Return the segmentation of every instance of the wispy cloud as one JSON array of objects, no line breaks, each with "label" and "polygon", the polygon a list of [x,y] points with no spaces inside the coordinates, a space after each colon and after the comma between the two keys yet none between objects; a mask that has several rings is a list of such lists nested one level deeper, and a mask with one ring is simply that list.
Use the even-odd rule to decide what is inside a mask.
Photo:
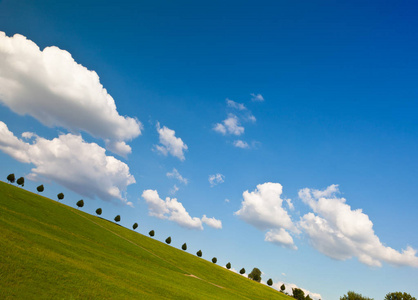
[{"label": "wispy cloud", "polygon": [[225,176],[219,173],[213,175],[209,175],[208,181],[209,181],[211,187],[215,187],[214,186],[224,182]]},{"label": "wispy cloud", "polygon": [[252,98],[250,99],[254,102],[262,102],[264,101],[264,97],[260,94],[257,94],[251,93]]},{"label": "wispy cloud", "polygon": [[227,106],[238,110],[245,110],[247,109],[244,104],[236,102],[227,98],[226,100]]},{"label": "wispy cloud", "polygon": [[235,140],[233,143],[235,147],[239,148],[246,149],[250,148],[249,144],[247,142],[240,140]]},{"label": "wispy cloud", "polygon": [[224,135],[228,133],[233,135],[237,135],[238,136],[243,134],[245,129],[240,124],[239,120],[237,116],[233,114],[229,114],[227,119],[223,120],[223,124],[219,123],[215,124],[214,129],[216,131]]},{"label": "wispy cloud", "polygon": [[172,172],[168,172],[167,171],[166,176],[170,178],[174,178],[186,185],[188,184],[188,179],[183,177],[178,171],[177,169],[173,168]]}]

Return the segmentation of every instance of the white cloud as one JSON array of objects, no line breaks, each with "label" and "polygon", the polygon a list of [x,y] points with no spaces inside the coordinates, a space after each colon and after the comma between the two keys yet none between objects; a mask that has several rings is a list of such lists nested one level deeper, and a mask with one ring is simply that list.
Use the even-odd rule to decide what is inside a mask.
[{"label": "white cloud", "polygon": [[157,190],[143,190],[142,197],[146,202],[148,206],[149,210],[149,215],[162,219],[167,219],[176,223],[185,228],[203,230],[202,222],[203,222],[210,226],[214,227],[214,225],[219,226],[219,221],[213,218],[209,219],[204,215],[202,219],[195,217],[191,217],[182,204],[183,203],[178,202],[176,198],[171,198],[167,197],[163,201],[159,196]]},{"label": "white cloud", "polygon": [[0,102],[19,115],[29,115],[35,118],[43,124],[50,127],[55,126],[62,127],[74,132],[84,131],[96,137],[109,141],[112,151],[121,155],[125,155],[131,152],[130,147],[121,143],[132,139],[141,134],[142,124],[136,119],[119,115],[113,98],[102,85],[96,72],[89,70],[75,61],[69,52],[60,49],[54,46],[46,47],[43,51],[33,42],[18,34],[8,38],[4,32],[0,32]]},{"label": "white cloud", "polygon": [[264,100],[263,96],[261,94],[257,94],[251,93],[252,98],[250,99],[254,102],[263,102]]},{"label": "white cloud", "polygon": [[310,295],[311,298],[315,300],[323,299],[322,298],[322,296],[318,293],[313,293],[308,290],[299,287],[295,284],[291,283],[287,283],[282,281],[277,281],[279,282],[273,283],[272,287],[277,290],[279,291],[281,290],[280,288],[284,283],[285,287],[285,292],[289,294],[289,295],[293,295],[293,293],[292,289],[294,288],[298,288],[302,290],[304,292],[305,296]]},{"label": "white cloud", "polygon": [[206,215],[203,215],[202,219],[201,219],[203,223],[207,224],[207,225],[216,229],[222,229],[222,223],[221,221],[214,218],[215,217],[209,218],[207,218]]},{"label": "white cloud", "polygon": [[238,117],[233,114],[229,114],[227,120],[226,118],[223,122],[222,120],[223,124],[219,123],[215,124],[214,128],[213,129],[218,132],[224,135],[228,133],[233,135],[237,135],[238,136],[243,134],[245,129],[243,128],[245,127],[240,126],[239,122]]},{"label": "white cloud", "polygon": [[174,185],[172,189],[170,190],[170,194],[174,195],[179,189],[177,186],[178,185]]},{"label": "white cloud", "polygon": [[239,148],[246,149],[250,148],[249,144],[247,142],[240,140],[235,140],[233,143],[234,146]]},{"label": "white cloud", "polygon": [[174,178],[178,180],[186,185],[188,184],[188,179],[183,177],[178,171],[177,169],[173,168],[172,172],[168,172],[167,171],[166,176],[170,178]]},{"label": "white cloud", "polygon": [[30,177],[34,178],[41,176],[52,180],[84,196],[91,198],[98,197],[105,200],[110,200],[116,198],[130,205],[122,195],[128,185],[135,183],[134,177],[130,174],[128,166],[124,163],[111,156],[106,156],[105,149],[94,143],[88,143],[84,141],[80,135],[67,134],[63,134],[56,138],[49,140],[42,138],[30,133],[23,133],[24,138],[33,137],[35,138],[32,144],[24,142],[24,141],[15,137],[13,133],[9,131],[7,125],[0,121],[0,150],[21,162],[33,164],[36,167],[31,170]]},{"label": "white cloud", "polygon": [[209,181],[211,187],[212,187],[216,185],[224,182],[225,176],[219,173],[218,173],[214,175],[209,175],[208,181]]},{"label": "white cloud", "polygon": [[155,145],[155,148],[164,155],[166,155],[169,153],[183,161],[185,160],[184,152],[188,149],[187,145],[183,142],[181,138],[177,138],[175,135],[175,131],[164,126],[161,129],[159,123],[157,123],[157,130],[159,134],[159,141],[161,145]]},{"label": "white cloud", "polygon": [[266,233],[265,240],[267,241],[275,243],[288,248],[297,249],[288,231],[298,233],[298,230],[292,221],[289,215],[282,205],[284,199],[281,198],[282,192],[282,184],[268,182],[266,183],[257,185],[257,188],[252,192],[244,191],[243,196],[244,200],[242,201],[240,210],[234,213],[237,215],[243,220],[261,230],[270,230]]},{"label": "white cloud", "polygon": [[345,260],[356,256],[360,262],[370,266],[381,266],[383,262],[398,266],[409,266],[418,267],[418,258],[416,255],[417,251],[409,246],[401,252],[397,251],[392,248],[383,245],[375,234],[373,228],[373,224],[367,215],[363,213],[361,209],[352,210],[344,198],[339,198],[335,195],[339,192],[337,185],[332,185],[323,191],[305,188],[299,191],[299,197],[307,204],[311,207],[314,213],[309,213],[303,216],[300,222],[300,226],[304,229],[313,247],[322,253],[332,258],[339,260]]},{"label": "white cloud", "polygon": [[245,110],[247,109],[244,104],[235,102],[236,101],[231,100],[227,98],[226,100],[227,106],[235,109],[241,110]]}]

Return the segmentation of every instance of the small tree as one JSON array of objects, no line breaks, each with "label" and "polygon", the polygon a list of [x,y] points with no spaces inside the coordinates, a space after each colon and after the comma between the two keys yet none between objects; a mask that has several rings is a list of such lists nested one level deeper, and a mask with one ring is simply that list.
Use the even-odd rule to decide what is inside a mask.
[{"label": "small tree", "polygon": [[138,226],[138,224],[136,223],[133,224],[133,229],[135,230]]},{"label": "small tree", "polygon": [[305,298],[305,300],[314,300],[310,297],[309,293]]},{"label": "small tree", "polygon": [[231,264],[229,261],[226,265],[226,267],[228,270],[231,269]]},{"label": "small tree", "polygon": [[269,280],[268,278],[267,284],[270,286],[274,285],[273,284],[273,282],[271,278]]},{"label": "small tree", "polygon": [[96,213],[97,215],[101,215],[102,214],[102,210],[103,209],[100,208],[96,209]]},{"label": "small tree", "polygon": [[374,300],[371,298],[365,297],[360,294],[354,292],[354,291],[350,291],[346,293],[348,294],[341,297],[340,296],[340,300]]},{"label": "small tree", "polygon": [[171,237],[169,237],[164,241],[168,244],[172,243],[171,242]]},{"label": "small tree", "polygon": [[115,222],[119,222],[121,219],[120,215],[118,215],[114,218]]},{"label": "small tree", "polygon": [[80,200],[75,204],[80,208],[84,206],[84,201],[83,200]]},{"label": "small tree", "polygon": [[384,300],[417,300],[417,299],[409,294],[404,292],[405,293],[399,292],[394,292],[386,294]]},{"label": "small tree", "polygon": [[241,274],[245,274],[245,268],[243,268],[238,272]]},{"label": "small tree", "polygon": [[17,179],[16,183],[21,186],[24,187],[24,179],[25,178],[21,177]]},{"label": "small tree", "polygon": [[257,268],[253,268],[253,270],[248,274],[248,278],[258,282],[262,281],[261,280],[261,274],[262,274],[260,270]]},{"label": "small tree", "polygon": [[62,193],[61,193],[57,194],[58,201],[59,200],[65,199],[64,198],[64,194]]},{"label": "small tree", "polygon": [[182,250],[186,251],[187,249],[187,245],[185,242],[182,246]]},{"label": "small tree", "polygon": [[155,234],[155,231],[153,230],[152,229],[149,233],[149,234],[152,238]]},{"label": "small tree", "polygon": [[37,187],[37,191],[39,192],[43,192],[44,191],[44,187],[45,186],[41,185]]},{"label": "small tree", "polygon": [[195,254],[199,257],[202,257],[202,251],[200,250]]},{"label": "small tree", "polygon": [[305,300],[305,295],[303,291],[299,288],[292,288],[293,295],[292,297],[298,300]]},{"label": "small tree", "polygon": [[283,292],[283,294],[286,288],[284,284],[282,284],[280,288],[281,292]]},{"label": "small tree", "polygon": [[218,258],[214,257],[212,258],[212,262],[216,264],[217,263],[217,259]]},{"label": "small tree", "polygon": [[7,180],[11,183],[14,183],[15,181],[15,176],[12,172],[12,174],[10,174],[7,176]]}]

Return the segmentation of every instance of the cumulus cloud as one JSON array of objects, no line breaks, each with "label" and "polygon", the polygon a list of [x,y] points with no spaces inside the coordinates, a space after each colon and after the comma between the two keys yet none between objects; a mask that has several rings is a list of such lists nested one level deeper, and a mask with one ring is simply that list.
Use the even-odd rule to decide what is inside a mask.
[{"label": "cumulus cloud", "polygon": [[106,140],[110,150],[118,154],[127,155],[132,151],[124,142],[132,139],[141,134],[142,124],[136,119],[119,115],[113,98],[102,85],[96,72],[89,70],[75,61],[69,52],[60,49],[54,46],[48,47],[41,51],[35,43],[18,34],[8,38],[4,32],[0,32],[0,102],[19,115],[29,115],[35,118],[43,124],[50,127],[57,126],[65,128],[73,132],[85,131],[93,136]]},{"label": "cumulus cloud", "polygon": [[226,100],[227,106],[238,110],[245,110],[247,109],[244,104],[236,102],[227,98]]},{"label": "cumulus cloud", "polygon": [[160,145],[155,145],[155,149],[162,153],[162,154],[166,156],[169,154],[178,158],[182,161],[186,160],[185,159],[184,152],[189,148],[182,140],[182,139],[175,136],[175,131],[164,126],[161,128],[159,123],[157,123],[157,130],[159,134],[159,139]]},{"label": "cumulus cloud", "polygon": [[213,129],[218,132],[224,135],[229,134],[236,135],[238,136],[243,134],[245,129],[243,128],[245,127],[240,126],[239,120],[237,116],[233,114],[229,114],[227,119],[221,122],[224,124],[219,123],[215,124],[215,125]]},{"label": "cumulus cloud", "polygon": [[345,260],[353,257],[357,257],[359,261],[367,265],[380,267],[383,262],[398,266],[409,266],[418,267],[418,258],[416,255],[417,251],[409,246],[400,252],[390,247],[383,245],[380,240],[375,234],[373,228],[373,224],[369,217],[359,209],[354,210],[346,203],[346,199],[337,197],[339,190],[337,185],[332,185],[322,191],[306,188],[299,191],[299,196],[303,202],[310,206],[314,213],[310,212],[303,216],[300,222],[301,229],[303,228],[313,247],[322,253],[332,258],[339,260]]},{"label": "cumulus cloud", "polygon": [[288,199],[282,199],[282,184],[268,182],[266,183],[257,185],[257,187],[254,191],[250,192],[248,190],[243,193],[243,199],[240,210],[234,213],[237,215],[243,220],[261,230],[268,230],[265,236],[265,240],[288,248],[297,249],[293,242],[293,240],[288,231],[296,233],[299,232],[288,213],[283,207],[283,201],[288,201]]},{"label": "cumulus cloud", "polygon": [[278,281],[272,285],[273,288],[279,291],[281,290],[280,287],[284,284],[286,289],[284,291],[290,295],[294,294],[293,293],[292,289],[297,288],[301,289],[304,292],[305,296],[309,295],[312,299],[317,300],[322,299],[322,296],[318,293],[313,293],[308,290],[299,287],[295,284],[291,283],[287,283],[282,281]]},{"label": "cumulus cloud", "polygon": [[36,167],[31,170],[30,176],[34,179],[40,176],[50,179],[60,184],[77,193],[90,198],[98,197],[104,200],[118,199],[130,205],[126,200],[123,195],[128,185],[135,183],[134,177],[130,174],[128,166],[124,163],[111,156],[106,156],[105,149],[94,143],[88,143],[84,141],[80,135],[67,134],[63,134],[58,137],[51,140],[36,136],[32,133],[24,133],[23,138],[34,138],[33,143],[28,143],[16,137],[8,128],[6,124],[0,121],[0,150],[4,152],[20,162],[32,164]]},{"label": "cumulus cloud", "polygon": [[254,102],[263,102],[264,100],[263,96],[261,94],[257,94],[251,93],[252,98],[250,99]]},{"label": "cumulus cloud", "polygon": [[209,175],[208,181],[209,181],[211,187],[212,187],[216,185],[224,182],[225,176],[219,173],[218,173],[214,175]]},{"label": "cumulus cloud", "polygon": [[174,178],[183,183],[186,185],[188,184],[188,179],[183,177],[178,171],[177,169],[173,168],[172,172],[168,172],[167,171],[166,176],[170,178]]},{"label": "cumulus cloud", "polygon": [[233,143],[235,147],[239,148],[246,149],[250,148],[249,144],[247,142],[240,140],[235,140]]},{"label": "cumulus cloud", "polygon": [[204,215],[202,219],[195,217],[191,217],[182,204],[175,198],[166,197],[163,201],[159,196],[157,190],[144,190],[142,194],[142,198],[146,201],[149,211],[149,215],[162,219],[167,219],[176,223],[185,228],[203,230],[202,222],[210,226],[217,228],[222,228],[221,221],[217,220],[213,218],[208,218]]}]

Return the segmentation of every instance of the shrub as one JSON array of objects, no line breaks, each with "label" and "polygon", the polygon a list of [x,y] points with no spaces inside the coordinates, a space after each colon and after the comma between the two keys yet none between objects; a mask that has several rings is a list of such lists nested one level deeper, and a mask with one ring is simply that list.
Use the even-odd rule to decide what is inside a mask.
[{"label": "shrub", "polygon": [[261,280],[261,274],[262,274],[260,270],[257,268],[253,268],[253,270],[248,274],[248,278],[258,282],[262,281]]},{"label": "shrub", "polygon": [[84,201],[83,200],[80,200],[75,204],[80,208],[84,206]]},{"label": "shrub", "polygon": [[44,191],[44,187],[45,186],[41,185],[37,187],[37,191],[39,192],[43,192]]},{"label": "shrub", "polygon": [[115,222],[119,222],[121,219],[120,215],[118,215],[114,218]]},{"label": "shrub", "polygon": [[212,262],[216,264],[217,260],[216,256],[215,258],[214,256],[212,259]]},{"label": "shrub", "polygon": [[164,241],[168,244],[172,243],[171,242],[171,237],[169,237]]},{"label": "shrub", "polygon": [[365,297],[360,294],[356,293],[353,291],[348,291],[347,294],[342,297],[340,297],[340,300],[374,300],[371,298]]},{"label": "shrub", "polygon": [[294,298],[298,300],[305,300],[305,295],[303,291],[299,288],[292,288],[293,295],[291,296]]},{"label": "shrub", "polygon": [[274,285],[273,284],[273,282],[271,278],[267,281],[267,284],[270,286]]},{"label": "shrub", "polygon": [[185,250],[183,251],[187,250],[187,245],[185,242],[182,246],[182,250]]},{"label": "shrub", "polygon": [[15,176],[12,172],[12,174],[10,174],[7,176],[7,180],[11,183],[14,183],[15,181]]},{"label": "shrub", "polygon": [[62,193],[61,193],[57,194],[58,201],[59,200],[65,199],[64,198],[64,194]]},{"label": "shrub", "polygon": [[25,178],[21,177],[19,178],[18,178],[16,182],[17,184],[22,186],[23,188],[24,184],[24,179]]},{"label": "shrub", "polygon": [[155,234],[155,231],[153,230],[152,229],[149,233],[149,234],[152,238]]},{"label": "shrub", "polygon": [[280,288],[281,292],[284,292],[286,288],[284,284],[282,284]]},{"label": "shrub", "polygon": [[228,270],[231,269],[231,264],[229,261],[226,265],[226,267]]},{"label": "shrub", "polygon": [[202,257],[202,251],[200,250],[195,254],[199,257]]},{"label": "shrub", "polygon": [[242,274],[246,273],[245,272],[245,268],[242,268],[239,273]]},{"label": "shrub", "polygon": [[416,300],[416,298],[407,293],[397,292],[387,293],[384,299],[385,300]]},{"label": "shrub", "polygon": [[136,223],[133,224],[133,229],[135,230],[138,226],[138,224]]},{"label": "shrub", "polygon": [[103,209],[100,208],[96,209],[96,213],[97,215],[101,215],[102,214],[102,210]]}]

